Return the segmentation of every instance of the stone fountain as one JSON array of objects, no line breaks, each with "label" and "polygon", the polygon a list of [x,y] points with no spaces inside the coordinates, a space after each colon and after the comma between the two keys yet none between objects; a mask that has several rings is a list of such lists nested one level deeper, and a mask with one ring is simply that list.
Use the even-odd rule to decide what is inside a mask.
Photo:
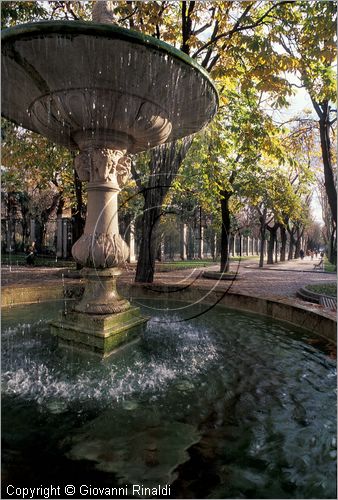
[{"label": "stone fountain", "polygon": [[52,21],[21,25],[2,31],[2,114],[16,124],[41,134],[58,144],[79,152],[75,160],[75,167],[80,179],[87,182],[88,202],[84,233],[74,245],[72,251],[75,261],[83,266],[82,273],[85,279],[85,290],[81,300],[74,309],[52,325],[52,330],[62,342],[88,348],[104,356],[135,337],[148,319],[141,316],[140,311],[117,293],[116,282],[121,266],[128,256],[128,247],[119,234],[118,223],[118,193],[130,175],[131,160],[128,156],[197,132],[209,122],[216,112],[218,101],[217,92],[207,73],[195,61],[166,43],[140,33],[97,21],[107,21],[107,13],[97,8],[93,16],[95,22],[67,21]]}]

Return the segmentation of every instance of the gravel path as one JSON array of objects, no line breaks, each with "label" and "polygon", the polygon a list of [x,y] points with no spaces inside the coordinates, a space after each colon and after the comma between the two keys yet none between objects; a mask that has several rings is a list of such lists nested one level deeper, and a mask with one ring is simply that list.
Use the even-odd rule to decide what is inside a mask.
[{"label": "gravel path", "polygon": [[[257,296],[274,298],[283,297],[292,297],[296,298],[296,293],[299,288],[309,283],[322,283],[336,281],[336,273],[326,273],[313,269],[313,265],[319,260],[306,258],[302,261],[298,259],[290,262],[280,263],[260,269],[255,259],[244,260],[238,263],[231,263],[231,270],[239,273],[239,279],[233,282],[223,281],[216,282],[215,280],[206,279],[201,276],[205,269],[219,271],[219,265],[213,265],[207,268],[198,267],[186,270],[178,270],[167,272],[156,272],[155,277],[155,284],[174,284],[178,286],[191,286],[196,285],[206,288],[217,285],[217,289],[230,288],[234,292]],[[11,267],[2,266],[2,286],[31,284],[35,285],[53,282],[59,282],[73,275],[66,268],[52,268],[15,266]],[[134,282],[135,266],[129,266],[119,279],[128,282]]]}]

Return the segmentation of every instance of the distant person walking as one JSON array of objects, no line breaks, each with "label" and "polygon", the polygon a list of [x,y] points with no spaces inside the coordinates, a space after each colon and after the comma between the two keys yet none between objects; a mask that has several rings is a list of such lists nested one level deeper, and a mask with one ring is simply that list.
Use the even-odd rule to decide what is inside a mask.
[{"label": "distant person walking", "polygon": [[311,250],[310,252],[311,260],[313,260],[314,256],[314,252]]},{"label": "distant person walking", "polygon": [[305,259],[304,258],[304,251],[302,248],[299,253],[301,260]]}]

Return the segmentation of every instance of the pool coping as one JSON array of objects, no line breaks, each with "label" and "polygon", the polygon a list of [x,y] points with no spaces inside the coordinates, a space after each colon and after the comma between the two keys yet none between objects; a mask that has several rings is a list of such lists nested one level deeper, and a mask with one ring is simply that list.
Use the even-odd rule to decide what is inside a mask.
[{"label": "pool coping", "polygon": [[[154,293],[158,299],[159,294],[165,299],[183,300],[189,302],[200,302],[211,306],[219,304],[235,309],[261,315],[288,323],[306,330],[312,334],[323,338],[335,344],[337,343],[337,322],[334,314],[324,310],[320,305],[308,303],[296,303],[294,298],[282,296],[267,296],[251,295],[244,293],[220,290],[196,284],[174,294],[177,290],[177,285],[170,284],[166,285],[160,285],[155,283],[148,285],[137,283],[128,283],[121,281],[118,287],[121,293],[131,301],[138,298],[154,298]],[[82,281],[78,279],[74,280],[67,279],[66,285],[50,281],[47,285],[9,285],[2,288],[1,303],[3,308],[20,305],[45,302],[65,299],[74,300],[81,296],[83,285]]]}]

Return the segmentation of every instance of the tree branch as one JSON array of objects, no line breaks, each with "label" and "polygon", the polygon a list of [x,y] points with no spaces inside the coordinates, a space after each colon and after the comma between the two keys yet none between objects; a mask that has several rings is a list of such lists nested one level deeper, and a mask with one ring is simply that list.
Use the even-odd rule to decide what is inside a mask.
[{"label": "tree branch", "polygon": [[[121,23],[122,23],[127,20],[130,19],[130,23],[129,21],[130,27],[132,27],[134,26],[134,23],[132,19],[129,18],[132,18],[134,16],[138,9],[138,8],[137,4],[134,9],[128,15],[118,21]],[[127,1],[128,6],[132,7],[132,1]]]},{"label": "tree branch", "polygon": [[192,34],[196,36],[202,33],[208,28],[212,25],[212,21],[211,21],[207,23],[203,26],[196,30],[194,30],[193,29]]},{"label": "tree branch", "polygon": [[272,10],[281,5],[285,4],[294,3],[294,0],[283,0],[282,2],[276,3],[265,12],[258,20],[253,23],[248,25],[240,26],[241,23],[253,6],[253,4],[248,5],[239,18],[236,22],[234,26],[229,32],[223,33],[217,36],[216,36],[214,40],[209,40],[205,45],[201,47],[194,53],[192,57],[197,57],[198,54],[209,46],[213,44],[219,40],[226,37],[231,38],[234,33],[255,28],[262,24],[263,20],[269,15]]},{"label": "tree branch", "polygon": [[[201,64],[203,67],[207,67],[207,65],[209,61],[212,54],[212,46],[210,46],[209,49],[208,49],[204,59]],[[211,41],[214,41],[217,35],[218,30],[219,28],[219,24],[218,20],[216,20],[213,32],[211,36]]]},{"label": "tree branch", "polygon": [[249,4],[245,9],[241,15],[236,22],[234,26],[229,32],[218,35],[211,39],[194,53],[192,57],[196,58],[199,53],[215,43],[220,39],[226,37],[232,38],[231,37],[238,29],[241,22],[246,16],[253,6],[253,4]]},{"label": "tree branch", "polygon": [[324,118],[324,114],[322,108],[321,110],[320,104],[316,102],[312,96],[310,94],[311,101],[318,116],[320,120]]},{"label": "tree branch", "polygon": [[67,11],[68,11],[72,16],[75,20],[79,20],[79,18],[75,13],[72,8],[72,2],[68,1],[66,2],[65,3]]}]

